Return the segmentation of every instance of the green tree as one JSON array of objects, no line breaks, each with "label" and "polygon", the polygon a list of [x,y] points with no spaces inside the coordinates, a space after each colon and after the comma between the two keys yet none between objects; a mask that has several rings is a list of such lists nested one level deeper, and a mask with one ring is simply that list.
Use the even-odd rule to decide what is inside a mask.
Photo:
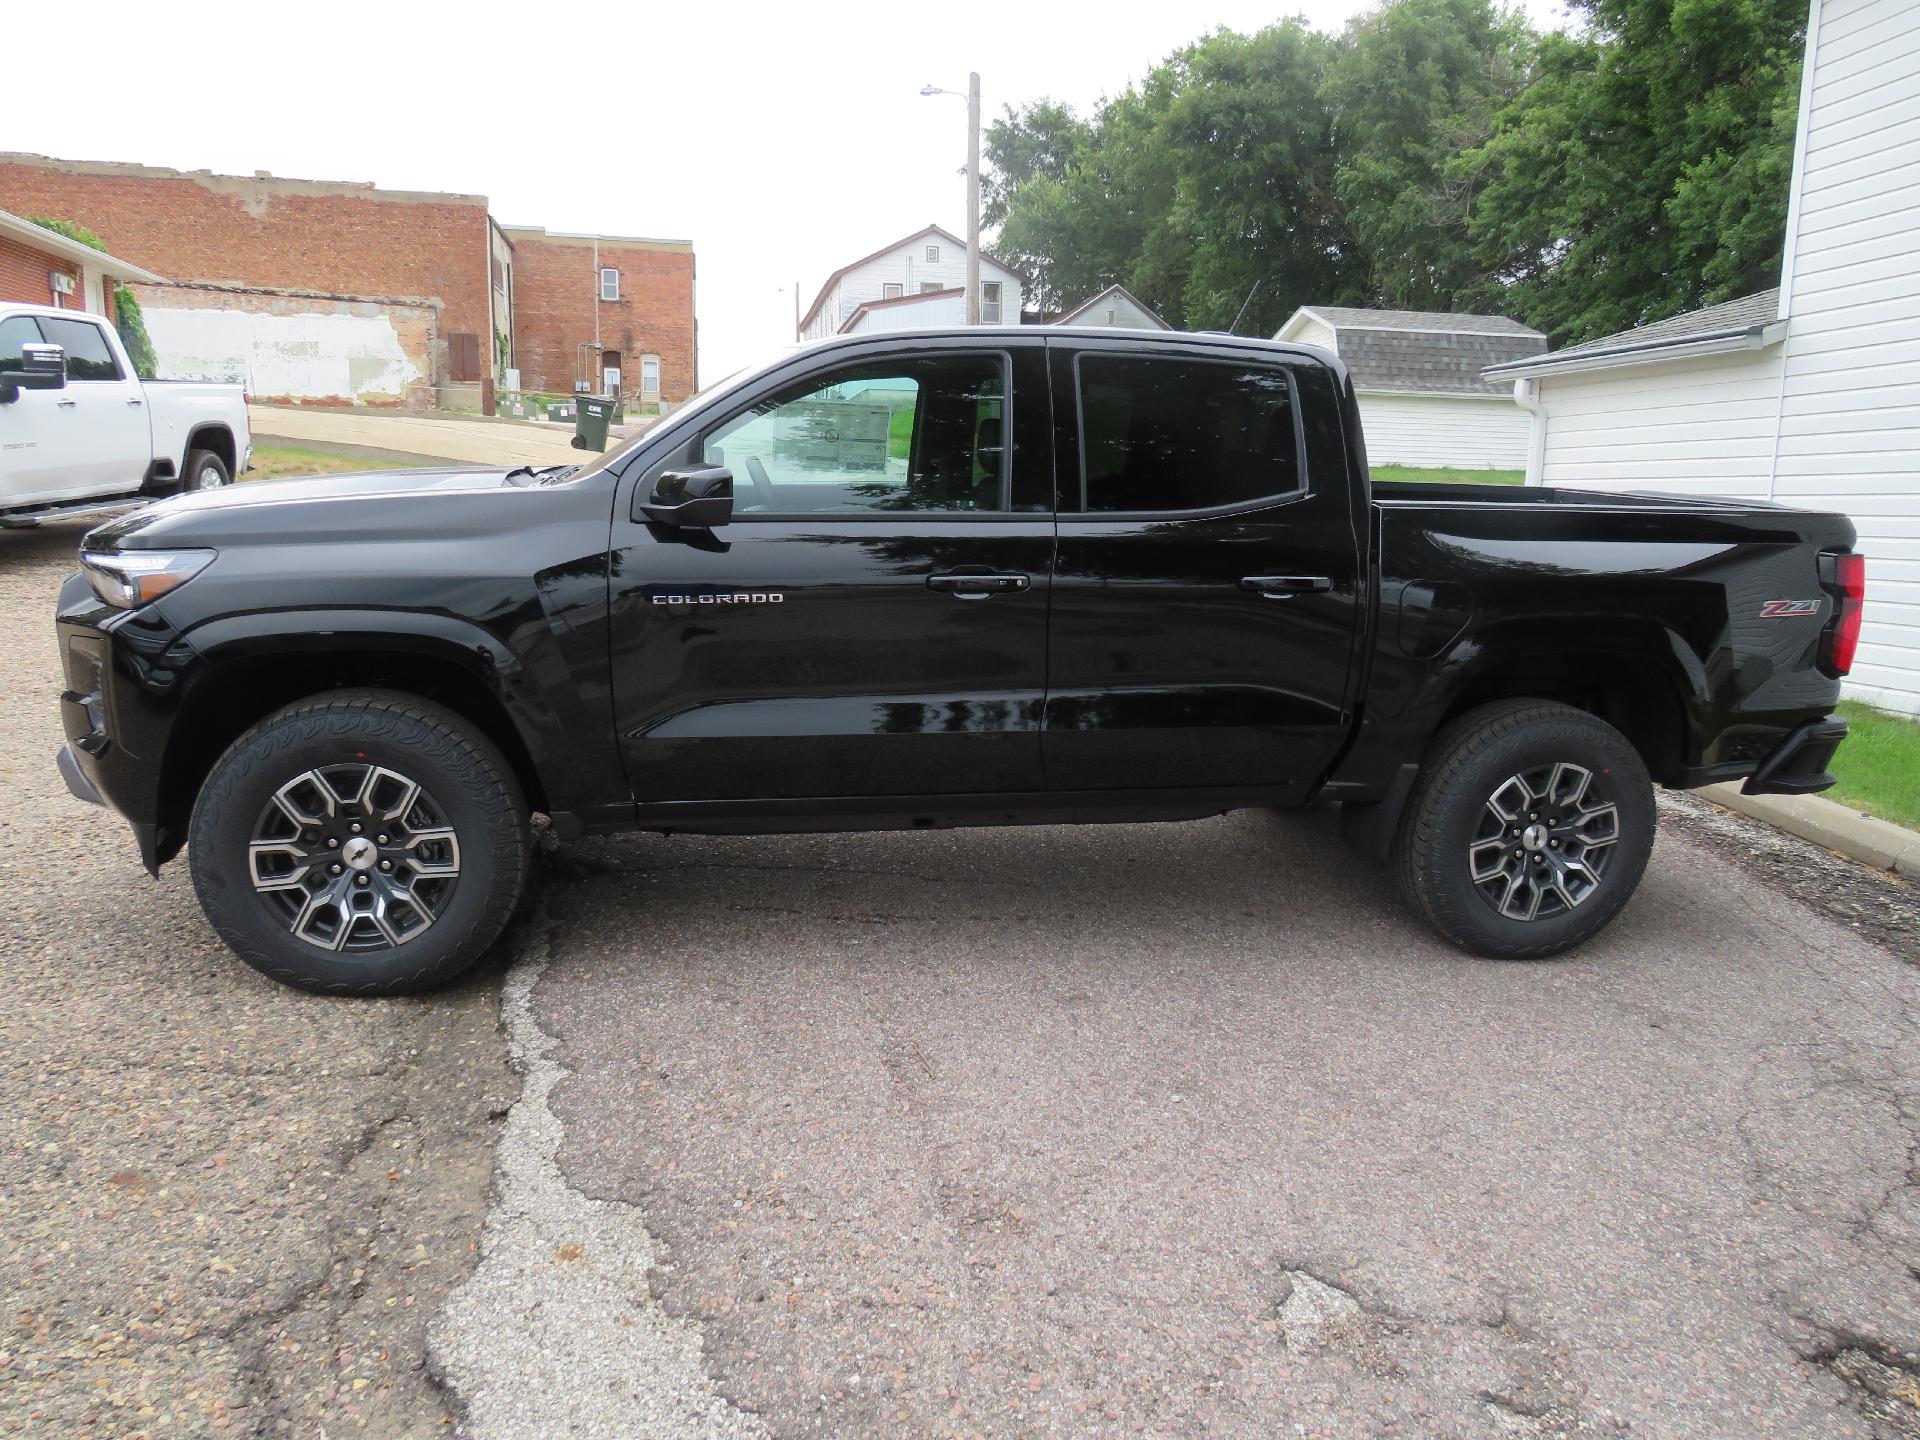
[{"label": "green tree", "polygon": [[1030,297],[1044,309],[1064,309],[1111,283],[1123,284],[1173,322],[1194,329],[1230,325],[1256,281],[1261,288],[1242,330],[1270,329],[1305,297],[1335,302],[1364,296],[1364,260],[1345,226],[1335,189],[1329,116],[1319,93],[1334,42],[1291,19],[1248,37],[1220,30],[1173,55],[1084,123],[1050,102],[1007,113],[989,129],[985,146],[994,170],[992,213],[1003,225],[994,253],[1024,276]]},{"label": "green tree", "polygon": [[1501,293],[1512,312],[1567,344],[1777,284],[1783,241],[1806,7],[1802,0],[1576,0],[1588,22],[1580,35],[1550,35],[1541,43],[1528,88],[1500,112],[1488,142],[1457,155],[1447,168],[1453,182],[1479,184],[1468,228],[1489,291]]},{"label": "green tree", "polygon": [[[115,280],[113,295],[116,327],[137,375],[144,380],[156,378],[157,359],[138,300],[129,287]],[[71,220],[29,217],[33,223],[103,253],[107,250],[101,239],[89,229]]]},{"label": "green tree", "polygon": [[1329,67],[1323,93],[1333,117],[1333,146],[1338,155],[1336,190],[1348,224],[1371,260],[1371,300],[1392,308],[1448,309],[1484,289],[1484,274],[1468,238],[1468,218],[1480,185],[1480,171],[1447,169],[1454,155],[1484,144],[1493,132],[1495,114],[1521,91],[1536,38],[1522,16],[1486,0],[1398,0],[1352,20]]}]

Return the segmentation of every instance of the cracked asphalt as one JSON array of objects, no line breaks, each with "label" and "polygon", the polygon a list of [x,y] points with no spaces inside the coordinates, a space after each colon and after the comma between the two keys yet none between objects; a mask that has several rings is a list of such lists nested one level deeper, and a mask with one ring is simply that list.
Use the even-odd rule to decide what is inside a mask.
[{"label": "cracked asphalt", "polygon": [[147,880],[117,819],[69,801],[54,774],[56,669],[47,616],[79,527],[0,537],[0,666],[8,808],[0,818],[0,977],[12,1002],[0,1024],[1,1436],[932,1436],[1913,1437],[1920,1427],[1920,979],[1914,891],[1685,797],[1671,799],[1642,894],[1602,940],[1554,964],[1489,965],[1436,943],[1318,815],[1244,814],[1192,825],[723,839],[628,837],[566,847],[498,958],[463,986],[424,1001],[331,1001],[280,990],[229,958],[200,919],[181,869]]},{"label": "cracked asphalt", "polygon": [[425,1370],[426,1321],[472,1267],[488,1197],[494,1133],[517,1090],[497,1027],[498,966],[431,1000],[366,1003],[297,995],[239,965],[204,924],[182,866],[149,880],[121,820],[69,798],[51,763],[61,737],[52,606],[84,526],[72,523],[0,535],[0,784],[8,801],[0,816],[0,994],[0,1295],[0,1437],[38,1437],[446,1436],[458,1410]]},{"label": "cracked asphalt", "polygon": [[[1804,854],[1794,875],[1756,875],[1724,840],[1725,817],[1683,800],[1668,815],[1642,895],[1603,939],[1557,964],[1490,965],[1440,945],[1391,900],[1384,875],[1343,852],[1328,815],[1244,814],[1193,825],[740,839],[629,838],[573,847],[575,878],[550,888],[550,953],[532,1005],[566,1074],[552,1086],[562,1174],[586,1196],[631,1205],[659,1243],[652,1287],[668,1313],[698,1328],[718,1391],[776,1435],[1883,1436],[1916,1434],[1913,1353],[1920,1344],[1920,972],[1870,937],[1911,938],[1908,887]],[[1835,896],[1842,922],[1781,891]]]}]

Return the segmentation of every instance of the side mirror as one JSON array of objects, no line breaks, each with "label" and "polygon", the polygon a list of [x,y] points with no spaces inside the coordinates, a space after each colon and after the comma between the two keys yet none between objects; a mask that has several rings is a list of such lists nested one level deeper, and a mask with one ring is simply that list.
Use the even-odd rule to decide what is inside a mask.
[{"label": "side mirror", "polygon": [[635,499],[633,516],[676,527],[709,528],[730,523],[733,507],[733,474],[724,465],[665,471],[655,480],[650,500]]},{"label": "side mirror", "polygon": [[22,389],[62,389],[67,385],[64,348],[56,344],[27,343],[22,346],[22,358],[18,369],[0,370],[0,404],[13,403]]}]

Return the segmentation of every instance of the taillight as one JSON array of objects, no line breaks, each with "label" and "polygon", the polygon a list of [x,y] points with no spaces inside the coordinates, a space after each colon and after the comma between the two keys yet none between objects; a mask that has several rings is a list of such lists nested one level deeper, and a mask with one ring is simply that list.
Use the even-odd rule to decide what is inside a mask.
[{"label": "taillight", "polygon": [[1865,588],[1865,562],[1863,556],[1849,552],[1826,552],[1821,557],[1822,586],[1835,596],[1836,609],[1822,635],[1819,668],[1834,679],[1847,675],[1853,664],[1860,635]]}]

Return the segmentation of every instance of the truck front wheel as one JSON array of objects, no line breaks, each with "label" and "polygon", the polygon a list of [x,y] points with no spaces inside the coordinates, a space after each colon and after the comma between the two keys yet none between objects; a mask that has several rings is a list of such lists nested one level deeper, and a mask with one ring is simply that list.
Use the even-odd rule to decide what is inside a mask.
[{"label": "truck front wheel", "polygon": [[1636,889],[1651,852],[1656,820],[1651,780],[1636,750],[1616,728],[1585,712],[1557,703],[1520,699],[1489,704],[1458,717],[1437,735],[1396,836],[1394,867],[1399,888],[1436,930],[1459,947],[1489,958],[1544,959],[1590,940],[1618,913]]},{"label": "truck front wheel", "polygon": [[413,697],[378,691],[343,691],[278,710],[248,730],[220,757],[197,799],[189,826],[189,866],[198,897],[213,927],[243,961],[270,977],[297,988],[340,994],[397,994],[433,988],[463,972],[494,942],[510,918],[526,880],[531,850],[526,810],[516,776],[495,747],[457,716]]}]

